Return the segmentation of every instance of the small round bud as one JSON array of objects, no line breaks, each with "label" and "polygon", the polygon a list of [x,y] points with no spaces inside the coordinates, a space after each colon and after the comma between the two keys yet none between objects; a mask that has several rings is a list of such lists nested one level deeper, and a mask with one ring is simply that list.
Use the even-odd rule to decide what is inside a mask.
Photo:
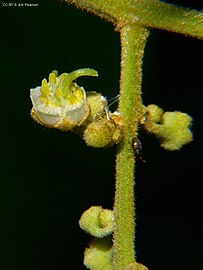
[{"label": "small round bud", "polygon": [[90,146],[98,148],[105,147],[109,146],[113,141],[112,137],[114,133],[116,128],[114,124],[112,122],[105,118],[101,119],[101,120],[90,123],[87,127],[84,132],[83,137],[87,145]]},{"label": "small round bud", "polygon": [[100,212],[99,217],[99,224],[101,228],[104,228],[110,225],[110,223],[112,227],[114,218],[112,210],[106,209],[104,209]]},{"label": "small round bud", "polygon": [[95,121],[96,119],[100,119],[106,113],[106,109],[108,105],[108,103],[105,97],[104,98],[101,94],[94,91],[90,92],[87,92],[87,103],[89,104],[90,108],[90,113],[88,119],[91,122]]},{"label": "small round bud", "polygon": [[147,111],[148,115],[147,116],[147,120],[153,123],[157,123],[161,120],[160,119],[164,112],[163,109],[154,104],[151,104],[147,106]]},{"label": "small round bud", "polygon": [[79,221],[79,224],[81,228],[82,229],[87,233],[93,236],[98,238],[102,238],[111,234],[113,230],[114,221],[113,216],[113,211],[106,209],[104,209],[100,206],[92,206],[87,210],[83,213]]},{"label": "small round bud", "polygon": [[191,131],[189,129],[192,123],[192,119],[188,114],[180,112],[165,112],[161,120],[161,127],[159,137],[161,145],[164,149],[172,151],[174,150],[178,150],[184,145],[192,141],[193,136]]},{"label": "small round bud", "polygon": [[112,241],[109,236],[105,238],[101,239],[95,239],[95,238],[90,242],[89,247],[85,249],[84,256],[84,264],[88,269],[95,270],[112,270],[113,268],[113,262],[112,255],[113,257],[112,246]]}]

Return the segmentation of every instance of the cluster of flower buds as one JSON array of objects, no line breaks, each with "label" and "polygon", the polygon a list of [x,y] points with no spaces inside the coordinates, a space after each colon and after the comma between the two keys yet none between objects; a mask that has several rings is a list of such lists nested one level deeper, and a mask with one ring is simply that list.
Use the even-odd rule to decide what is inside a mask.
[{"label": "cluster of flower buds", "polygon": [[31,115],[34,120],[42,125],[51,128],[55,128],[64,131],[72,130],[83,135],[83,137],[87,145],[94,147],[106,147],[121,141],[122,137],[122,127],[119,115],[116,112],[112,114],[108,109],[108,103],[106,98],[99,93],[93,91],[86,93],[83,87],[78,86],[74,80],[81,76],[99,76],[96,70],[85,68],[68,73],[62,73],[59,77],[56,71],[50,72],[48,81],[43,78],[41,86],[34,88],[30,90],[30,96],[32,101],[33,107],[31,111]]},{"label": "cluster of flower buds", "polygon": [[153,134],[158,138],[160,142],[160,146],[166,150],[172,151],[180,149],[183,145],[187,144],[192,141],[193,137],[192,133],[190,129],[192,122],[192,118],[188,114],[177,111],[171,112],[164,112],[161,108],[154,104],[151,104],[146,107],[146,113],[142,122],[144,129]]},{"label": "cluster of flower buds", "polygon": [[[109,111],[107,99],[99,93],[94,91],[90,92],[86,92],[83,87],[78,86],[74,80],[81,76],[99,76],[96,70],[85,68],[68,73],[62,73],[59,77],[56,71],[50,72],[48,81],[43,78],[41,86],[31,89],[30,94],[33,106],[31,113],[32,118],[37,122],[49,128],[54,128],[65,131],[72,130],[81,135],[88,146],[97,147],[97,148],[106,147],[116,144],[122,141],[123,137],[124,127],[127,123],[123,123],[122,117],[117,110],[113,114]],[[143,118],[141,118],[140,123],[144,129],[153,134],[159,139],[161,147],[171,151],[180,149],[185,144],[189,143],[192,139],[192,132],[189,130],[193,119],[188,115],[179,111],[171,112],[164,112],[158,105],[151,104],[144,108],[145,113]]]}]

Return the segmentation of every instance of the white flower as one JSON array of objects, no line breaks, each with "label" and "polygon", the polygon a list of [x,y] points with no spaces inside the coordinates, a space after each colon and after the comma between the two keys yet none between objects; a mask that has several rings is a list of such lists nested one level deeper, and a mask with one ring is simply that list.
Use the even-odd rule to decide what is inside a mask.
[{"label": "white flower", "polygon": [[30,91],[30,95],[33,106],[31,111],[31,115],[35,121],[47,127],[60,129],[65,131],[81,125],[88,116],[90,112],[90,107],[87,102],[85,90],[72,81],[79,77],[87,75],[92,76],[97,76],[97,71],[90,69],[79,69],[68,74],[64,73],[59,76],[58,77],[55,71],[49,74],[49,82],[44,78],[40,87],[32,88]]}]

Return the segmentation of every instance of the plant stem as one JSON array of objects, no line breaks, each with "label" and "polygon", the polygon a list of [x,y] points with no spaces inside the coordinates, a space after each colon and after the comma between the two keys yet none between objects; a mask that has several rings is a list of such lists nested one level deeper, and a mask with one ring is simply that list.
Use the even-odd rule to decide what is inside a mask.
[{"label": "plant stem", "polygon": [[132,141],[137,136],[138,124],[143,108],[141,97],[142,65],[142,60],[148,32],[145,27],[133,24],[126,24],[121,30],[121,73],[120,90],[119,111],[122,116],[124,124],[124,139],[118,147],[116,163],[116,187],[114,209],[115,220],[113,258],[113,266],[115,270],[123,270],[125,266],[131,262],[135,261],[135,251],[134,247],[135,229],[135,217],[134,194],[134,176],[135,156]]},{"label": "plant stem", "polygon": [[163,29],[169,31],[183,34],[201,39],[203,39],[203,13],[195,10],[192,10],[174,5],[165,3],[164,1],[154,0],[66,0],[64,1],[69,2],[83,9],[86,9],[91,12],[115,24],[120,22],[125,23],[134,23],[153,28]]}]

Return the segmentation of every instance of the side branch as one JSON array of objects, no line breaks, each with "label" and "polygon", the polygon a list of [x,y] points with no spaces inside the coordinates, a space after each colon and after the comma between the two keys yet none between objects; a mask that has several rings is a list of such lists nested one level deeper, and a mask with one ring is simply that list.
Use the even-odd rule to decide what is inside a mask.
[{"label": "side branch", "polygon": [[148,27],[161,29],[169,31],[183,34],[201,39],[203,39],[203,13],[193,10],[186,8],[180,7],[170,4],[165,3],[157,0],[63,0],[69,3],[76,5],[78,8],[85,9],[89,12],[91,12],[115,24],[116,25],[118,23],[122,25],[130,23],[134,23],[142,25]]}]

